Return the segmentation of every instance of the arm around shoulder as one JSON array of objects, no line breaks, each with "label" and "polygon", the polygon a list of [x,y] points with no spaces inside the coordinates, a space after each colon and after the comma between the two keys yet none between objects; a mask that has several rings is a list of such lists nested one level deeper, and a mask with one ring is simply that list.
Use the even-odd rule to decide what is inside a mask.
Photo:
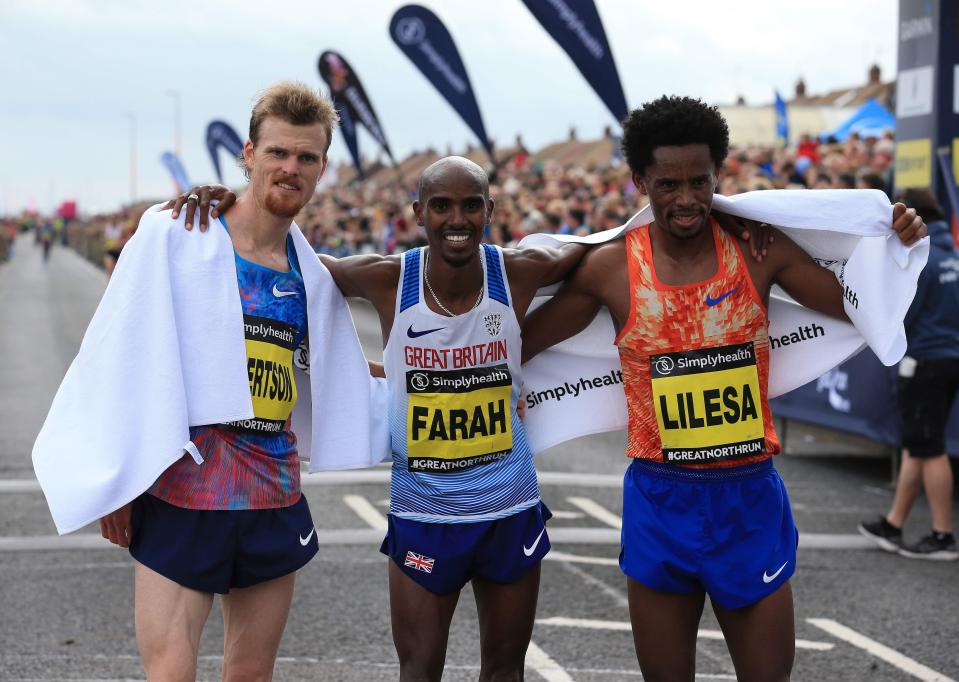
[{"label": "arm around shoulder", "polygon": [[555,248],[537,246],[508,251],[508,269],[511,281],[519,279],[529,286],[537,288],[553,284],[562,280],[573,271],[592,246],[582,243],[570,242]]},{"label": "arm around shoulder", "polygon": [[345,257],[340,259],[320,254],[319,259],[328,270],[344,296],[361,298],[372,301],[385,292],[395,292],[400,269],[399,257],[370,254]]},{"label": "arm around shoulder", "polygon": [[848,321],[844,306],[843,287],[833,272],[817,264],[810,255],[784,234],[776,231],[776,247],[770,250],[767,257],[768,265],[772,267],[771,281],[779,285],[800,304],[808,308],[835,318]]},{"label": "arm around shoulder", "polygon": [[523,327],[523,362],[527,361],[542,351],[578,333],[587,327],[596,315],[603,303],[592,283],[601,276],[603,267],[602,248],[588,252],[578,267],[551,299],[527,315]]}]

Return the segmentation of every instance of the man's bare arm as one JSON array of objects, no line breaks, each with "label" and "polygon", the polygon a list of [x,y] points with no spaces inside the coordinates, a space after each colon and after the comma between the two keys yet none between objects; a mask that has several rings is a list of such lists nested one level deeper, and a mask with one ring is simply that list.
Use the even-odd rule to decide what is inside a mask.
[{"label": "man's bare arm", "polygon": [[319,258],[329,271],[344,296],[349,297],[361,298],[372,301],[387,287],[395,290],[399,269],[399,258],[372,254],[336,258],[322,253]]},{"label": "man's bare arm", "polygon": [[587,327],[595,317],[602,304],[590,283],[596,279],[600,264],[600,260],[588,254],[581,264],[566,281],[554,297],[546,303],[527,315],[523,327],[523,349],[522,358],[525,362],[544,350],[578,333]]},{"label": "man's bare arm", "polygon": [[776,248],[769,253],[767,257],[773,268],[771,282],[779,285],[800,304],[815,311],[843,320],[849,320],[843,305],[844,289],[833,272],[819,265],[801,248],[786,235],[777,231],[776,236]]},{"label": "man's bare arm", "polygon": [[[817,265],[810,256],[785,235],[777,232],[777,242],[781,243],[771,255],[775,264],[772,279],[801,304],[806,307],[842,320],[849,320],[843,304],[845,292],[843,287],[832,272]],[[911,245],[927,235],[928,231],[923,221],[916,214],[915,209],[908,209],[900,202],[893,206],[891,229],[904,245]]]},{"label": "man's bare arm", "polygon": [[578,243],[568,243],[557,248],[543,247],[531,247],[519,249],[510,249],[505,251],[505,260],[513,297],[513,306],[517,313],[518,319],[522,320],[538,289],[563,280],[580,262],[591,246]]}]

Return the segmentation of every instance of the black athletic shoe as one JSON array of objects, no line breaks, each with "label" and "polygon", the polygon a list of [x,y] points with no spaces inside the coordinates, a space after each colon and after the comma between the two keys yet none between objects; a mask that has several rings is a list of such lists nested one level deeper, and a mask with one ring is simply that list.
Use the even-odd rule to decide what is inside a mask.
[{"label": "black athletic shoe", "polygon": [[901,547],[898,551],[900,555],[910,558],[932,560],[949,561],[959,559],[956,541],[952,534],[947,535],[933,532],[922,538],[915,544]]},{"label": "black athletic shoe", "polygon": [[873,540],[882,549],[886,551],[895,553],[900,551],[903,544],[901,528],[897,528],[891,524],[882,515],[873,521],[864,521],[859,524],[858,529],[861,534]]}]

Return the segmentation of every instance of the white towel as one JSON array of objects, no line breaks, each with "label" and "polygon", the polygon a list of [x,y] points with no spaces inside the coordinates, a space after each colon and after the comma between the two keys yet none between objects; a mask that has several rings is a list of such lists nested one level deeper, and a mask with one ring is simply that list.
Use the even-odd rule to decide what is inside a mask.
[{"label": "white towel", "polygon": [[[189,427],[253,418],[242,317],[232,243],[225,230],[215,228],[205,232],[183,230],[183,216],[171,221],[170,212],[153,207],[144,214],[136,233],[127,245],[75,358],[65,376],[33,448],[33,464],[59,533],[71,532],[119,508],[146,490],[186,450],[200,463],[201,459],[189,440]],[[371,378],[346,303],[329,274],[294,223],[291,231],[307,294],[311,374],[305,381],[300,377],[297,413],[307,412],[313,425],[297,432],[301,457],[309,452],[310,470],[366,467],[390,456],[388,432],[370,401],[383,392]],[[304,425],[301,413],[294,420]]]},{"label": "white towel", "polygon": [[[897,363],[907,348],[902,321],[916,291],[916,281],[928,258],[929,242],[926,238],[907,248],[891,230],[892,209],[885,195],[877,190],[779,190],[751,192],[730,197],[714,196],[713,207],[719,211],[775,225],[839,278],[848,291],[844,306],[852,325],[804,308],[774,285],[769,307],[771,350],[769,397],[779,396],[824,374],[868,345],[886,366]],[[528,396],[525,426],[534,453],[579,436],[625,428],[627,422],[618,351],[613,344],[615,333],[609,313],[604,309],[588,328],[575,337],[544,352],[524,365],[524,379]],[[556,246],[567,241],[599,243],[622,236],[628,230],[653,222],[652,210],[648,205],[621,227],[581,238],[540,234],[527,236],[520,245]],[[556,287],[541,291],[532,307],[540,306]]]}]

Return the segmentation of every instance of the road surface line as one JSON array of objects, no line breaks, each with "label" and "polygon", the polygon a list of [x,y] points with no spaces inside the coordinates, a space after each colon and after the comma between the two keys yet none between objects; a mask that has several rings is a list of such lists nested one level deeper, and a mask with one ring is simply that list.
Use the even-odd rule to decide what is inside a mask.
[{"label": "road surface line", "polygon": [[876,544],[870,539],[858,534],[799,533],[799,549],[852,550],[878,550]]},{"label": "road surface line", "polygon": [[7,479],[5,480],[0,480],[0,493],[40,492],[41,489],[39,483],[34,479]]},{"label": "road surface line", "polygon": [[586,515],[581,512],[568,511],[562,510],[551,510],[552,517],[556,519],[577,519],[582,518]]},{"label": "road surface line", "polygon": [[607,584],[602,580],[594,576],[575,565],[565,562],[561,564],[563,569],[579,577],[587,584],[596,588],[606,595],[623,608],[628,609],[628,599],[625,593]]},{"label": "road surface line", "polygon": [[357,495],[345,495],[343,498],[344,503],[372,528],[377,530],[384,531],[388,530],[388,522],[386,517],[382,514],[364,497]]},{"label": "road surface line", "polygon": [[[567,668],[568,672],[574,674],[580,674],[593,676],[598,675],[615,675],[619,677],[632,677],[642,679],[642,674],[640,670],[636,669],[629,670],[625,669],[591,668]],[[735,674],[711,673],[695,673],[695,680],[736,680]]]},{"label": "road surface line", "polygon": [[855,646],[924,682],[956,682],[955,680],[929,668],[914,660],[832,619],[806,618],[807,622],[848,643]]},{"label": "road surface line", "polygon": [[[559,561],[571,563],[576,563],[612,566],[618,567],[619,563],[618,559],[606,557],[599,557],[576,555],[555,550],[551,550],[545,557],[546,560]],[[552,535],[550,537],[552,541]]]},{"label": "road surface line", "polygon": [[548,682],[574,682],[572,677],[553,659],[537,645],[531,640],[526,653],[525,662],[526,666],[532,669]]},{"label": "road surface line", "polygon": [[621,517],[611,512],[591,499],[583,497],[566,497],[567,501],[577,507],[590,516],[609,526],[617,529],[621,529],[622,525]]},{"label": "road surface line", "polygon": [[[541,625],[564,627],[572,627],[599,630],[623,631],[628,632],[632,630],[629,622],[559,617],[551,617],[542,619],[536,619],[536,624]],[[796,648],[812,650],[825,651],[833,649],[835,645],[831,643],[800,639],[796,639]],[[698,633],[698,638],[705,639],[724,641],[724,635],[720,630],[700,629]]]}]

